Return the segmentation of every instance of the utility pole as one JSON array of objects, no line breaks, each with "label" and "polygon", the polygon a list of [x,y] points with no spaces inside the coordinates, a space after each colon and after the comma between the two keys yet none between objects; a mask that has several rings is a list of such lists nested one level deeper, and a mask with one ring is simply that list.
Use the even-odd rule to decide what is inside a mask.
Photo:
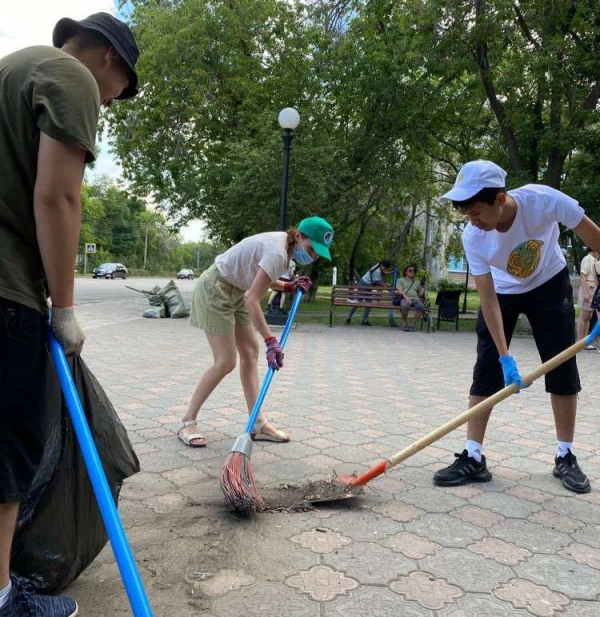
[{"label": "utility pole", "polygon": [[199,272],[200,266],[200,250],[198,247],[196,252],[197,260],[197,269]]},{"label": "utility pole", "polygon": [[144,261],[143,266],[144,270],[146,269],[147,259],[148,242],[149,228],[149,224],[147,224],[146,232],[145,236],[144,255]]}]

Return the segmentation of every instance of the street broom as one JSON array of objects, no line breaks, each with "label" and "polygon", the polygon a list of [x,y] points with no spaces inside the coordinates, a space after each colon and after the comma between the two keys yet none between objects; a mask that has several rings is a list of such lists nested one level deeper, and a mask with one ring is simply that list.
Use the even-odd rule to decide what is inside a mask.
[{"label": "street broom", "polygon": [[[222,465],[220,483],[225,500],[237,511],[248,517],[255,511],[263,511],[265,506],[254,480],[251,465],[252,441],[251,434],[276,371],[269,367],[257,398],[245,428],[245,432],[236,439],[229,454]],[[297,289],[279,344],[284,349],[294,319],[303,294],[302,289]]]}]

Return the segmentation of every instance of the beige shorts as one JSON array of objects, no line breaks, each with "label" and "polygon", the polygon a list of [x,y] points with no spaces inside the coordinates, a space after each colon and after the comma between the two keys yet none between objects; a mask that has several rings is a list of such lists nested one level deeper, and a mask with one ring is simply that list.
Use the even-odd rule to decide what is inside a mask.
[{"label": "beige shorts", "polygon": [[581,310],[592,311],[591,304],[593,298],[596,290],[596,287],[588,283],[589,293],[589,297],[588,301],[584,300],[583,288],[580,286],[578,293],[578,300],[577,304]]},{"label": "beige shorts", "polygon": [[247,326],[251,325],[251,319],[245,304],[245,291],[232,286],[223,279],[217,267],[214,264],[200,276],[194,290],[191,309],[190,324],[201,329],[210,334],[226,336],[234,336],[236,325]]}]

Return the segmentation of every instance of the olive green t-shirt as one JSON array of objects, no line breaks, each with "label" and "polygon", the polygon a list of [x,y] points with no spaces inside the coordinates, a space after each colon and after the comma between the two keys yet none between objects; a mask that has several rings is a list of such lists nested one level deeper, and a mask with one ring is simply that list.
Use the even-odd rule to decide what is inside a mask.
[{"label": "olive green t-shirt", "polygon": [[397,289],[402,289],[407,296],[415,299],[419,298],[419,291],[421,287],[420,282],[415,279],[410,279],[405,277],[398,280],[397,285]]},{"label": "olive green t-shirt", "polygon": [[100,108],[100,95],[96,81],[86,66],[69,54],[52,47],[36,46],[24,49],[0,59],[0,296],[46,313],[47,309],[47,292],[43,267],[36,235],[33,198],[37,171],[37,159],[40,131],[57,140],[87,151],[86,162],[93,162],[97,126]]}]

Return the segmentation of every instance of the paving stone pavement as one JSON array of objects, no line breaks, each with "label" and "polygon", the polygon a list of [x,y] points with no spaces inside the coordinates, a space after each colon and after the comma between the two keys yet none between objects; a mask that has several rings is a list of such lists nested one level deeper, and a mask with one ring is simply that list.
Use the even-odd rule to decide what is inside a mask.
[{"label": "paving stone pavement", "polygon": [[[201,428],[209,445],[203,449],[188,449],[176,437],[176,428],[201,373],[210,365],[210,351],[202,333],[188,325],[187,320],[147,320],[140,317],[146,301],[132,293],[132,299],[83,304],[78,312],[87,334],[84,358],[109,394],[140,457],[142,471],[124,484],[119,508],[157,616],[264,617],[385,617],[393,615],[443,617],[560,616],[586,617],[600,614],[600,500],[599,391],[595,390],[600,354],[582,354],[579,361],[583,382],[575,450],[594,487],[589,495],[568,494],[551,474],[555,444],[552,415],[542,382],[499,406],[490,421],[486,451],[494,478],[490,483],[445,489],[432,486],[432,472],[453,461],[453,453],[462,449],[464,431],[458,430],[368,486],[365,496],[349,501],[325,504],[308,511],[263,513],[248,519],[237,518],[223,503],[218,484],[220,465],[245,422],[245,404],[237,373],[227,377],[200,414]],[[268,497],[270,489],[338,473],[361,472],[464,410],[475,353],[475,336],[467,332],[406,333],[386,328],[336,327],[302,324],[290,335],[284,368],[276,377],[266,401],[267,416],[292,433],[291,444],[255,444],[252,460],[256,482]],[[98,617],[131,614],[111,552],[108,547],[67,591],[80,602],[80,615]],[[525,372],[539,363],[532,339],[516,337],[511,348]]]}]

